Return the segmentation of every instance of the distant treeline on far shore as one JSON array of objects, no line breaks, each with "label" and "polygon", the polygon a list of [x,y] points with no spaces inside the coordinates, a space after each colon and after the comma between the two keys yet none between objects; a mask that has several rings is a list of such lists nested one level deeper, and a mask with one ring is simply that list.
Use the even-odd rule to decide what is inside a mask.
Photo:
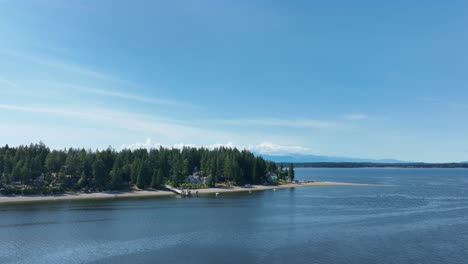
[{"label": "distant treeline on far shore", "polygon": [[296,168],[468,168],[468,163],[383,163],[361,162],[301,162],[299,163],[294,163]]}]

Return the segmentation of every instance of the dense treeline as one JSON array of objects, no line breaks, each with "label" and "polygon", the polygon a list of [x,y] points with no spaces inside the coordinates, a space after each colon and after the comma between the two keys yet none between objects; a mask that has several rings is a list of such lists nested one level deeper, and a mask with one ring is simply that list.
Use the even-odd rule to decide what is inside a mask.
[{"label": "dense treeline", "polygon": [[307,162],[303,163],[294,163],[295,167],[310,168],[468,168],[468,163],[382,163],[360,162]]},{"label": "dense treeline", "polygon": [[179,186],[185,181],[186,177],[198,171],[201,176],[205,176],[207,186],[213,186],[219,182],[227,182],[234,185],[255,184],[264,184],[270,174],[277,174],[284,177],[288,177],[286,170],[277,167],[275,163],[264,160],[248,151],[228,148],[220,148],[212,150],[201,148],[195,148],[171,149],[163,148],[148,150],[144,149],[116,151],[110,148],[99,151],[91,151],[82,149],[52,150],[41,143],[12,148],[7,145],[0,149],[0,185],[5,193],[9,193],[9,188],[16,186],[22,186],[22,193],[36,193],[39,188],[41,193],[58,192],[66,190],[80,190],[91,191],[127,189],[135,185],[140,188],[158,188],[167,183],[174,186]]}]

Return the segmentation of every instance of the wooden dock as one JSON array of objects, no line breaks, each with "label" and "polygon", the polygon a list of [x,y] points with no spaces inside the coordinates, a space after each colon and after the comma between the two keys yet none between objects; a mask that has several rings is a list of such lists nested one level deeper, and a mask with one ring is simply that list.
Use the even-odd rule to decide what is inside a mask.
[{"label": "wooden dock", "polygon": [[167,190],[172,192],[178,195],[185,196],[190,196],[192,195],[191,190],[183,190],[167,185],[165,185],[165,187]]}]

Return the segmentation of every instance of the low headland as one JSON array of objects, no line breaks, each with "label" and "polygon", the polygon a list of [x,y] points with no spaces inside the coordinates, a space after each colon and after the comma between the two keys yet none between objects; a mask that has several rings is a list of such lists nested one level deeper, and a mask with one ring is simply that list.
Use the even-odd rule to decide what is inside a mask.
[{"label": "low headland", "polygon": [[[0,204],[15,203],[44,202],[49,201],[72,200],[90,200],[107,199],[130,198],[170,197],[178,195],[173,192],[168,190],[134,190],[130,191],[112,191],[88,193],[80,192],[70,192],[62,194],[50,195],[16,195],[8,196],[0,195]],[[204,188],[191,190],[194,197],[197,192],[200,195],[213,195],[225,193],[263,191],[289,188],[304,187],[337,186],[369,186],[372,184],[345,183],[341,182],[327,182],[305,181],[298,181],[293,183],[287,183],[275,185],[257,185],[235,186],[218,186],[211,188]]]},{"label": "low headland", "polygon": [[104,150],[66,149],[60,150],[50,149],[42,143],[27,146],[11,147],[7,145],[0,148],[0,203],[61,200],[127,198],[132,197],[153,197],[181,195],[185,196],[218,194],[230,192],[246,192],[284,188],[292,188],[304,186],[348,186],[360,184],[329,182],[296,181],[295,177],[294,164],[280,164],[267,160],[249,151],[223,147],[212,149],[185,147],[181,149],[171,148],[124,150],[119,151],[109,148]]}]

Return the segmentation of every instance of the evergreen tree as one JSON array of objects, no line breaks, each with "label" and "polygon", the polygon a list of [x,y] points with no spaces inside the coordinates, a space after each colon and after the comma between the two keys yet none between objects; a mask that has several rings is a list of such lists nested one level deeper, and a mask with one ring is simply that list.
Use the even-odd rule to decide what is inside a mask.
[{"label": "evergreen tree", "polygon": [[120,189],[124,186],[122,185],[123,179],[123,172],[119,164],[116,162],[114,165],[114,166],[110,173],[111,179],[111,184],[113,189]]},{"label": "evergreen tree", "polygon": [[190,164],[188,159],[187,158],[183,160],[182,167],[182,171],[183,177],[186,177],[190,175],[192,170],[192,168],[190,168]]},{"label": "evergreen tree", "polygon": [[141,160],[139,159],[135,159],[132,164],[131,167],[131,180],[134,185],[136,183],[138,178],[138,174],[140,170],[141,164]]},{"label": "evergreen tree", "polygon": [[292,163],[290,163],[288,173],[289,180],[290,182],[294,181],[295,176],[294,167]]},{"label": "evergreen tree", "polygon": [[224,178],[227,182],[228,181],[232,180],[233,174],[233,161],[230,157],[226,155],[224,162]]},{"label": "evergreen tree", "polygon": [[154,170],[153,177],[152,175],[151,187],[156,189],[160,189],[163,183],[163,173],[161,168],[158,170]]},{"label": "evergreen tree", "polygon": [[173,159],[173,163],[171,169],[171,175],[170,180],[174,186],[178,186],[182,183],[183,183],[185,176],[184,178],[183,171],[183,162],[180,157],[174,157]]},{"label": "evergreen tree", "polygon": [[213,175],[211,175],[207,177],[207,186],[210,187],[215,187],[215,183],[216,183]]},{"label": "evergreen tree", "polygon": [[149,169],[148,162],[145,160],[140,162],[138,167],[137,170],[137,181],[136,183],[138,188],[142,189],[148,185],[150,184],[151,176]]},{"label": "evergreen tree", "polygon": [[143,171],[140,169],[138,172],[137,176],[137,180],[136,184],[138,188],[143,189],[145,187],[144,178]]},{"label": "evergreen tree", "polygon": [[283,179],[284,181],[285,176],[284,169],[284,165],[285,164],[281,163],[279,168],[278,171],[278,177],[279,179]]},{"label": "evergreen tree", "polygon": [[93,164],[93,173],[95,186],[100,189],[104,188],[108,182],[107,180],[106,169],[104,162],[99,158],[97,158]]},{"label": "evergreen tree", "polygon": [[84,171],[83,171],[81,175],[79,181],[78,179],[77,187],[80,188],[84,188],[89,187],[90,183],[89,185],[89,180],[87,176]]}]

